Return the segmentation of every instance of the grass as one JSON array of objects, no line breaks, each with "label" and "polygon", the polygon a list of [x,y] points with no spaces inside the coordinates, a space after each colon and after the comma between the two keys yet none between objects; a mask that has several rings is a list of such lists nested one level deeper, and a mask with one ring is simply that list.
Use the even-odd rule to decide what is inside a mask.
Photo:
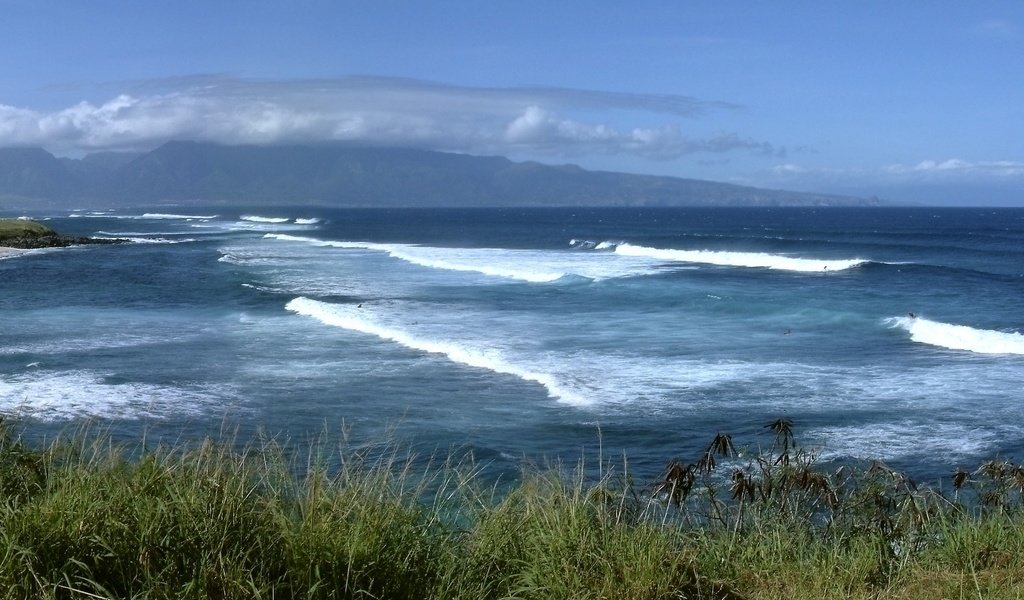
[{"label": "grass", "polygon": [[12,219],[0,219],[0,242],[8,239],[25,238],[56,235],[53,231],[45,226],[36,222],[24,220]]},{"label": "grass", "polygon": [[607,464],[525,469],[516,483],[499,493],[486,485],[471,462],[413,460],[389,446],[351,450],[321,444],[300,462],[288,445],[261,438],[240,451],[235,444],[206,441],[190,446],[139,451],[114,445],[103,435],[78,434],[33,448],[4,426],[0,427],[0,598],[438,598],[607,599],[738,598],[1018,598],[1024,595],[1024,466],[994,461],[955,478],[948,493],[915,487],[907,478],[881,464],[824,473],[811,455],[795,448],[791,423],[781,420],[769,426],[770,450],[740,457],[728,435],[718,434],[694,463],[671,462],[659,482],[634,482],[625,466]]}]

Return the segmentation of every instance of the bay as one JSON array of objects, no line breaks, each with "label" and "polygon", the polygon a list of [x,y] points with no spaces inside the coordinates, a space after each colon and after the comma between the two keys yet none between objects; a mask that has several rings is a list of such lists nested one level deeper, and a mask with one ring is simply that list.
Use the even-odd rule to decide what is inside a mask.
[{"label": "bay", "polygon": [[730,432],[741,445],[769,444],[763,426],[776,418],[792,418],[799,443],[829,461],[880,459],[929,479],[994,456],[1019,456],[1022,450],[1021,396],[1024,367],[1024,210],[964,208],[480,209],[355,210],[283,207],[189,207],[34,215],[65,234],[131,238],[133,244],[35,251],[0,260],[0,413],[48,436],[88,422],[100,423],[121,440],[153,436],[180,440],[228,432],[243,441],[261,430],[300,441],[340,430],[357,445],[389,437],[425,452],[470,451],[495,474],[514,472],[524,460],[628,456],[632,468],[653,478],[671,458],[691,460],[717,431]]}]

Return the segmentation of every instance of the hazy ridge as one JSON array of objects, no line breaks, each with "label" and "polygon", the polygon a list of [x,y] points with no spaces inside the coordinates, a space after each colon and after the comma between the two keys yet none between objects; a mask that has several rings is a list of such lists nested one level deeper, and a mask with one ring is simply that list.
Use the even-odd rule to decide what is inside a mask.
[{"label": "hazy ridge", "polygon": [[177,141],[142,154],[98,153],[79,159],[58,158],[40,148],[0,148],[0,208],[109,206],[191,202],[226,203],[322,204],[342,207],[519,206],[859,206],[879,204],[877,199],[763,189],[701,180],[586,170],[574,165],[551,166],[534,162],[516,162],[500,156],[484,157],[414,149],[334,146],[233,146]]}]

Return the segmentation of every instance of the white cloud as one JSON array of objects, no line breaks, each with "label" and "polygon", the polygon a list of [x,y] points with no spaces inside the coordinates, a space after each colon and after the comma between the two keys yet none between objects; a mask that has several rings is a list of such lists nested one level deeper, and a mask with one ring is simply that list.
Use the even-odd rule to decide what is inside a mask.
[{"label": "white cloud", "polygon": [[910,166],[901,164],[890,165],[882,169],[883,173],[897,177],[938,178],[946,177],[969,178],[1010,178],[1024,176],[1024,162],[1004,160],[994,161],[978,161],[974,162],[955,158],[941,160],[924,160]]},{"label": "white cloud", "polygon": [[[565,155],[598,154],[628,154],[663,160],[693,153],[748,152],[758,154],[777,154],[772,145],[727,133],[696,139],[683,135],[677,119],[703,117],[712,111],[734,109],[733,105],[677,95],[634,94],[557,88],[472,88],[393,78],[359,77],[328,80],[262,81],[215,76],[206,76],[144,82],[101,104],[84,102],[51,113],[0,104],[0,145],[39,145],[57,152],[149,148],[171,139],[188,139],[233,144],[268,144],[336,141],[413,146],[452,151],[549,153]],[[624,127],[566,116],[580,112],[626,118],[637,112],[660,115],[669,120],[657,127]]]},{"label": "white cloud", "polygon": [[723,153],[735,150],[774,154],[771,144],[741,138],[734,134],[721,134],[705,139],[691,139],[684,136],[678,126],[670,125],[654,128],[636,128],[626,131],[621,131],[603,124],[591,124],[563,118],[538,106],[530,106],[508,124],[504,132],[504,139],[512,148],[563,153],[628,153],[659,160],[672,159],[686,154],[701,153]]},{"label": "white cloud", "polygon": [[963,186],[976,186],[980,188],[1021,189],[1024,184],[1024,162],[1011,160],[972,161],[958,158],[926,159],[912,164],[895,164],[876,167],[838,168],[804,165],[793,163],[783,163],[762,171],[760,175],[746,179],[743,183],[766,186],[781,186],[803,189],[863,190],[894,190],[916,188],[937,188]]},{"label": "white cloud", "polygon": [[38,115],[32,111],[11,106],[0,104],[0,140],[10,140],[18,144],[24,139],[31,139],[36,133]]},{"label": "white cloud", "polygon": [[778,165],[772,168],[771,172],[778,176],[798,175],[803,174],[808,172],[808,169],[796,164],[788,163],[786,164]]}]

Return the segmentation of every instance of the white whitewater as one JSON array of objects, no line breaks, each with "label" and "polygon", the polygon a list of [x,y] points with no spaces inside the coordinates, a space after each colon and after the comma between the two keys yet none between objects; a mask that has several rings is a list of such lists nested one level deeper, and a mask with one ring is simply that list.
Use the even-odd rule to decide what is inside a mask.
[{"label": "white whitewater", "polygon": [[579,405],[587,403],[584,399],[559,385],[551,374],[537,372],[509,363],[497,352],[466,347],[453,342],[420,338],[407,332],[380,324],[373,320],[370,310],[322,302],[299,296],[287,303],[286,309],[301,315],[314,318],[327,325],[376,336],[419,351],[444,355],[453,362],[502,374],[510,375],[542,385],[551,397],[562,402]]},{"label": "white whitewater", "polygon": [[862,259],[815,259],[792,257],[764,253],[697,250],[685,250],[652,248],[624,243],[615,244],[608,242],[602,242],[595,249],[605,249],[614,245],[616,255],[653,258],[657,260],[753,268],[763,268],[804,272],[826,272],[841,271],[859,266],[869,261]]},{"label": "white whitewater", "polygon": [[585,253],[565,251],[480,248],[447,248],[400,244],[324,240],[287,234],[269,233],[263,238],[305,243],[315,246],[378,251],[405,262],[426,268],[473,273],[534,283],[550,283],[572,276],[595,280],[648,275],[658,272],[657,266],[648,259],[635,259],[618,257],[607,253]]},{"label": "white whitewater", "polygon": [[159,385],[134,382],[110,383],[103,374],[82,370],[74,371],[34,373],[0,379],[0,412],[47,422],[55,422],[86,418],[123,419],[160,418],[168,414],[199,415],[205,406],[213,405],[234,394],[229,385],[203,385],[195,386]]},{"label": "white whitewater", "polygon": [[181,238],[171,239],[160,237],[148,237],[126,236],[116,236],[96,235],[94,239],[119,239],[138,244],[176,244],[200,241],[194,238]]},{"label": "white whitewater", "polygon": [[260,223],[273,223],[271,224],[285,223],[289,222],[290,218],[276,217],[268,217],[252,215],[242,215],[239,220]]},{"label": "white whitewater", "polygon": [[187,215],[164,213],[145,213],[140,216],[134,216],[114,217],[116,218],[139,219],[181,220],[209,220],[217,218],[218,215]]},{"label": "white whitewater", "polygon": [[889,324],[909,332],[912,341],[954,350],[961,350],[986,354],[1005,354],[1024,355],[1024,334],[972,328],[968,326],[938,322],[919,317],[897,317],[886,320]]}]

